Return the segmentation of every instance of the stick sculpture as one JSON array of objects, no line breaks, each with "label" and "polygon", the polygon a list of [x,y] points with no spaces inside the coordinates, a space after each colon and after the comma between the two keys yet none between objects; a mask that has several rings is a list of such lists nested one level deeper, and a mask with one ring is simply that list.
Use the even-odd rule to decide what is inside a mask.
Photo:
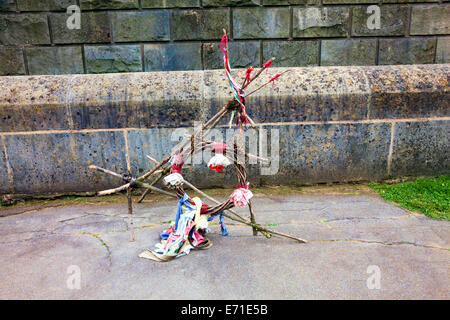
[{"label": "stick sculpture", "polygon": [[[197,130],[183,143],[175,151],[159,162],[148,155],[149,160],[156,164],[153,168],[141,176],[133,177],[130,172],[120,174],[92,165],[88,168],[121,178],[126,183],[119,187],[98,192],[98,195],[107,195],[126,190],[127,194],[130,223],[131,242],[135,238],[133,228],[131,189],[136,188],[142,188],[146,189],[138,201],[141,202],[149,192],[153,191],[181,199],[185,199],[188,204],[196,205],[198,201],[190,198],[184,193],[183,185],[187,186],[215,204],[213,207],[206,204],[201,204],[201,214],[208,216],[222,215],[229,219],[252,227],[254,236],[259,232],[269,239],[274,235],[294,240],[306,244],[306,240],[266,228],[256,223],[252,204],[250,199],[253,195],[249,189],[249,184],[245,161],[239,161],[238,153],[242,153],[248,158],[255,158],[264,162],[265,159],[245,152],[243,142],[243,133],[248,123],[254,126],[254,121],[247,115],[246,97],[260,89],[264,86],[273,82],[283,74],[277,74],[261,86],[247,94],[243,91],[265,70],[269,68],[274,59],[272,58],[262,65],[260,69],[252,77],[253,67],[246,69],[244,81],[240,87],[232,77],[228,56],[228,39],[225,29],[224,34],[219,47],[223,53],[224,67],[234,98],[231,100],[208,121]],[[220,202],[200,190],[181,176],[182,167],[186,159],[198,152],[210,150],[216,153],[207,166],[220,172],[227,165],[233,163],[238,181],[238,187],[226,201]],[[241,129],[235,131],[233,144],[228,145],[212,141],[208,141],[203,138],[229,114],[231,114],[230,124],[236,118],[235,125]],[[231,208],[237,206],[242,207],[248,205],[250,216],[250,220],[240,215]],[[162,178],[173,192],[166,191],[155,186]],[[149,183],[144,181],[154,178]],[[167,261],[162,258],[157,261]]]}]

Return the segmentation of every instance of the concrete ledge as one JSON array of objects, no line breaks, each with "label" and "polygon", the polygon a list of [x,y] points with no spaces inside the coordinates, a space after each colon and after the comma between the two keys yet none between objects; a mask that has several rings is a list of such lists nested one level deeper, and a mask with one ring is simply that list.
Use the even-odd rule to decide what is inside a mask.
[{"label": "concrete ledge", "polygon": [[[69,129],[73,130],[86,129],[139,128],[191,126],[194,120],[206,120],[228,101],[231,95],[224,72],[220,70],[194,71],[85,75],[35,76],[0,77],[0,132]],[[376,119],[391,119],[450,116],[449,99],[449,84],[450,64],[437,65],[410,65],[402,66],[293,68],[279,80],[273,89],[270,85],[248,98],[249,114],[259,122],[324,121]],[[252,88],[255,88],[286,68],[274,68],[265,76],[261,76]],[[238,80],[243,74],[243,70],[234,70]]]},{"label": "concrete ledge", "polygon": [[[135,174],[139,174],[153,166],[144,156],[148,153],[160,160],[175,145],[172,136],[176,128],[192,126],[195,121],[206,120],[228,101],[231,96],[222,70],[204,71],[92,75],[9,77],[0,77],[0,193],[43,194],[57,192],[77,192],[98,190],[120,184],[117,179],[87,170],[89,163],[122,172],[129,166]],[[448,76],[450,72],[450,64],[371,67],[335,67],[293,68],[274,87],[268,86],[248,98],[249,112],[258,123],[254,130],[268,132],[275,128],[279,133],[279,167],[275,175],[262,175],[259,165],[249,164],[252,184],[275,183],[309,183],[378,180],[389,177],[431,175],[450,172],[449,132],[450,107]],[[186,168],[184,175],[201,186],[234,186],[236,181],[231,169],[220,175],[207,169],[205,163]],[[285,68],[272,69],[253,86],[254,88]]]}]

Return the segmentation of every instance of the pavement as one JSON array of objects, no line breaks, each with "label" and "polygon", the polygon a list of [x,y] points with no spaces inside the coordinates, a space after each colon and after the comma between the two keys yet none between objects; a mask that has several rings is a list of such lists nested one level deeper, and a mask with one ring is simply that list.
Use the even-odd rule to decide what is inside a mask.
[{"label": "pavement", "polygon": [[[261,236],[253,237],[249,227],[226,221],[230,236],[223,237],[216,222],[210,226],[209,240],[214,244],[209,250],[193,251],[188,255],[167,263],[161,263],[137,257],[140,252],[153,246],[158,240],[158,234],[168,226],[167,222],[175,218],[176,200],[151,201],[151,197],[144,203],[135,205],[134,221],[136,241],[130,242],[126,203],[112,204],[84,204],[68,203],[64,206],[50,207],[11,208],[0,211],[0,262],[1,268],[0,299],[449,299],[450,225],[448,221],[433,220],[386,202],[367,188],[348,186],[339,190],[327,187],[311,191],[285,194],[257,193],[253,201],[258,223],[273,225],[269,228],[310,240],[306,245],[280,238],[267,239]],[[237,210],[246,215],[246,208]]]}]

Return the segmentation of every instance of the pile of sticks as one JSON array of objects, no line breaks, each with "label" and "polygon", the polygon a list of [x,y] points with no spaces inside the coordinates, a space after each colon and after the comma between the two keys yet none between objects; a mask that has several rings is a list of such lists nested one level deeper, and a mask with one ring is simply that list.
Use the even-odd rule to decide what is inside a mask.
[{"label": "pile of sticks", "polygon": [[[232,99],[210,119],[185,140],[177,149],[159,162],[149,155],[147,155],[148,159],[155,164],[153,168],[144,174],[138,177],[134,177],[129,170],[126,174],[121,174],[93,165],[89,166],[90,169],[109,174],[117,177],[123,180],[124,184],[118,187],[98,192],[100,196],[113,194],[126,190],[128,202],[128,210],[130,221],[130,227],[131,241],[135,240],[132,215],[133,211],[131,192],[132,188],[145,188],[145,190],[137,202],[140,203],[151,191],[156,192],[177,198],[183,197],[185,193],[183,185],[187,186],[215,204],[216,205],[207,207],[205,214],[211,215],[223,212],[223,216],[229,219],[252,227],[254,237],[259,232],[267,238],[274,236],[282,237],[294,240],[306,244],[306,240],[266,228],[256,223],[255,216],[251,200],[249,200],[248,205],[250,215],[250,219],[245,218],[232,209],[235,205],[231,199],[221,202],[208,195],[183,178],[182,185],[178,185],[174,189],[168,191],[155,186],[163,177],[170,173],[171,169],[170,162],[175,155],[181,155],[184,160],[198,152],[202,152],[213,145],[213,141],[204,140],[208,133],[213,129],[230,113],[237,114],[237,124],[242,130],[236,130],[240,136],[235,135],[232,146],[227,146],[225,156],[231,160],[234,166],[239,186],[245,186],[248,182],[248,177],[245,165],[245,159],[240,161],[237,153],[241,152],[248,158],[255,158],[263,161],[267,160],[245,152],[243,142],[243,119],[246,119],[253,127],[255,123],[242,108],[240,103],[234,99]],[[243,92],[270,64],[274,59],[272,58],[267,62],[250,78],[246,77],[239,91]],[[272,81],[269,81],[251,92],[245,95],[246,97],[260,89]]]}]

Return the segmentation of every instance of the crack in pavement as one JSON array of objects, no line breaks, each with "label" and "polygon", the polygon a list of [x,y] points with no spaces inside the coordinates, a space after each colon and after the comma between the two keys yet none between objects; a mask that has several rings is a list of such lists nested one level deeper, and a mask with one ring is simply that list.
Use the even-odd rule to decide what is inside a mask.
[{"label": "crack in pavement", "polygon": [[[91,233],[83,233],[81,234],[88,235],[89,235],[99,240],[102,246],[104,246],[107,252],[107,258],[109,262],[109,267],[113,266],[112,265],[112,260],[111,256],[112,252],[108,244],[103,240],[99,234]],[[110,271],[109,269],[108,271]]]},{"label": "crack in pavement", "polygon": [[110,248],[108,244],[100,237],[100,234],[88,232],[79,232],[74,234],[70,233],[65,233],[47,232],[49,233],[41,234],[41,235],[28,238],[24,239],[6,242],[0,242],[0,244],[9,244],[28,241],[43,238],[50,236],[81,236],[85,235],[90,236],[100,241],[101,245],[104,246],[107,252],[107,258],[109,262],[109,265],[111,268],[112,264],[111,253],[112,253]]},{"label": "crack in pavement", "polygon": [[[268,225],[266,226],[273,227],[279,225],[300,225],[319,224],[333,222],[345,221],[364,220],[392,220],[407,219],[415,216],[411,214],[405,216],[391,217],[349,217],[330,219],[325,219],[317,221],[294,221],[286,222],[272,223],[275,225]],[[231,222],[227,222],[227,225],[236,226],[244,226],[244,224],[237,223]]]},{"label": "crack in pavement", "polygon": [[[367,244],[375,244],[387,246],[410,245],[410,246],[426,248],[431,249],[437,249],[441,250],[450,251],[450,248],[447,248],[438,246],[422,244],[406,241],[384,242],[382,241],[372,240],[356,239],[348,238],[342,239],[317,239],[307,240],[308,243],[319,242],[353,242]],[[230,235],[230,234],[226,237],[233,238],[255,238],[266,239],[265,237],[260,235],[256,236],[250,235]],[[292,240],[277,236],[278,235],[273,235],[274,238],[281,239],[288,241],[296,241]],[[210,234],[221,235],[220,233],[214,232]]]},{"label": "crack in pavement", "polygon": [[16,215],[32,213],[43,210],[49,208],[56,208],[65,206],[62,204],[56,204],[54,205],[45,205],[35,208],[37,207],[29,208],[30,207],[26,208],[23,209],[25,210],[14,213],[8,213],[8,209],[4,210],[7,213],[0,211],[0,218],[4,218],[12,216],[16,216]]},{"label": "crack in pavement", "polygon": [[415,247],[419,247],[432,249],[436,249],[449,251],[450,249],[450,248],[448,248],[437,246],[421,244],[406,241],[386,242],[374,240],[370,240],[356,239],[346,238],[348,239],[322,239],[308,240],[308,242],[352,242],[368,244],[377,244],[387,246],[408,245],[414,246]]},{"label": "crack in pavement", "polygon": [[87,214],[80,216],[75,217],[62,220],[58,220],[58,222],[63,223],[68,222],[66,221],[71,221],[82,218],[86,217],[90,215],[88,212]]}]

